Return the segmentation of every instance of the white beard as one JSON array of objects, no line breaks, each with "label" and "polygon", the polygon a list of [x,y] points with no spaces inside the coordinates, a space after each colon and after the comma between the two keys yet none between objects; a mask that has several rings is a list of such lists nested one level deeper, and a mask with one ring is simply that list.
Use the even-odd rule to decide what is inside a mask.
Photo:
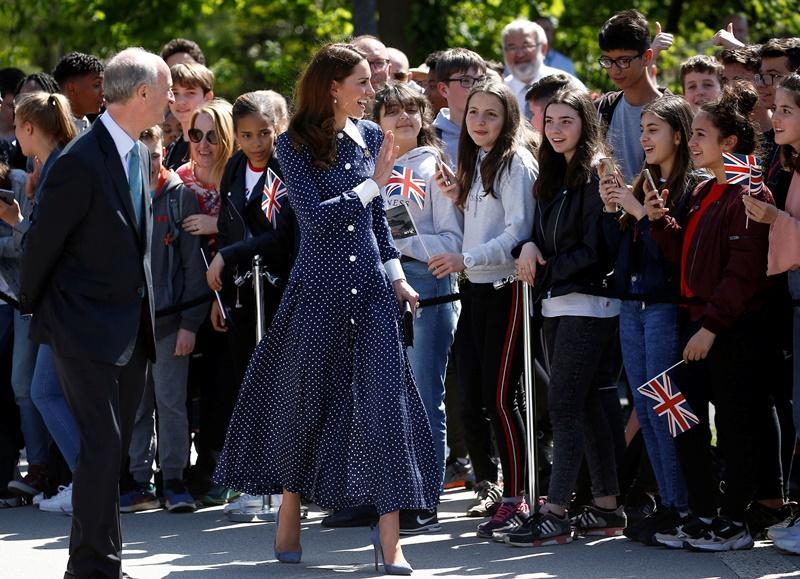
[{"label": "white beard", "polygon": [[536,76],[540,68],[541,63],[536,60],[524,63],[514,64],[506,63],[513,77],[525,84],[530,83]]}]

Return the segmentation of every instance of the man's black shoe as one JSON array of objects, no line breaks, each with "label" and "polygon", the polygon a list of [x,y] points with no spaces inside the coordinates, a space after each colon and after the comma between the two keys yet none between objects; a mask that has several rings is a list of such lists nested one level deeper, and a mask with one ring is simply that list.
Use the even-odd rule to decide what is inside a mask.
[{"label": "man's black shoe", "polygon": [[327,528],[364,527],[369,527],[377,524],[378,516],[376,508],[372,505],[363,505],[355,507],[348,507],[335,512],[327,516],[322,520],[321,525]]},{"label": "man's black shoe", "polygon": [[400,535],[413,535],[441,531],[441,526],[438,520],[438,515],[436,509],[431,510],[400,510],[399,519],[400,517]]}]

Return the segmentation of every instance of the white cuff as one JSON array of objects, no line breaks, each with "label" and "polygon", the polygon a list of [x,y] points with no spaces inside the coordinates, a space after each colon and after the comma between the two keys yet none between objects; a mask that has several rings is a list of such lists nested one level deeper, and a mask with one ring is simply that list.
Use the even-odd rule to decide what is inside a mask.
[{"label": "white cuff", "polygon": [[380,189],[377,184],[373,179],[369,178],[352,189],[357,195],[361,201],[362,205],[365,207],[376,197],[380,194]]},{"label": "white cuff", "polygon": [[396,281],[400,279],[405,279],[405,275],[403,271],[402,266],[399,259],[395,258],[384,263],[384,267],[391,282]]}]

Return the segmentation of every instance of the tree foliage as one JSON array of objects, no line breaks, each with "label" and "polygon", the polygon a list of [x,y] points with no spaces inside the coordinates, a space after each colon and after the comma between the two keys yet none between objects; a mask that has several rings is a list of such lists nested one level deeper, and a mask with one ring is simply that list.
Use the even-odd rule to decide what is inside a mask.
[{"label": "tree foliage", "polygon": [[[217,77],[216,92],[231,99],[243,91],[267,87],[289,95],[301,69],[319,45],[327,41],[344,39],[354,33],[353,14],[358,14],[360,26],[365,26],[364,9],[381,3],[359,0],[152,0],[146,3],[130,0],[3,0],[0,4],[0,66],[18,66],[27,71],[50,70],[61,55],[74,49],[107,57],[125,46],[138,45],[157,52],[168,39],[179,36],[195,39],[202,46]],[[661,80],[676,85],[674,71],[683,59],[698,52],[714,53],[709,41],[724,15],[736,12],[744,14],[750,22],[750,41],[758,41],[771,36],[800,36],[800,17],[796,0],[719,0],[711,2],[644,0],[635,1],[609,0],[530,1],[520,0],[409,0],[405,22],[382,21],[377,13],[378,31],[405,40],[395,45],[407,52],[413,65],[422,62],[429,52],[453,46],[466,46],[491,59],[502,60],[500,33],[503,26],[516,17],[554,16],[559,22],[555,46],[574,60],[579,74],[586,84],[601,91],[611,87],[605,73],[598,67],[597,30],[612,13],[632,5],[676,35],[675,46],[660,60]]]}]

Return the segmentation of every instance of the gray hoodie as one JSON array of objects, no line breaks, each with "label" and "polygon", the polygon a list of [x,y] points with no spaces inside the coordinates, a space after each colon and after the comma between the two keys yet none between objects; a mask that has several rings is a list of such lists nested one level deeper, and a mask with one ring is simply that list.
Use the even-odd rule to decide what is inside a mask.
[{"label": "gray hoodie", "polygon": [[9,174],[9,179],[24,220],[13,229],[0,220],[0,290],[16,298],[19,288],[19,275],[20,259],[22,251],[21,243],[23,234],[27,229],[33,208],[33,203],[27,197],[24,190],[28,176],[26,172],[18,169],[12,169]]},{"label": "gray hoodie", "polygon": [[508,170],[501,172],[494,185],[495,197],[485,193],[480,176],[480,164],[487,155],[482,149],[479,153],[472,185],[466,200],[464,210],[464,228],[463,251],[475,259],[475,265],[465,271],[469,280],[476,283],[490,283],[514,274],[515,268],[511,250],[523,241],[529,239],[534,220],[535,202],[533,196],[533,185],[538,174],[538,164],[530,150],[519,146]]},{"label": "gray hoodie", "polygon": [[458,149],[461,127],[450,120],[450,108],[441,108],[433,124],[437,133],[445,145],[445,151],[448,157],[446,161],[453,170],[456,170],[458,154]]},{"label": "gray hoodie", "polygon": [[[182,230],[180,223],[186,217],[200,212],[198,203],[194,193],[183,185],[176,173],[169,171],[166,180],[153,197],[153,233],[151,255],[151,263],[156,311],[188,302],[210,293],[205,276],[205,266],[201,255],[202,237],[190,235]],[[182,328],[196,333],[208,313],[209,302],[204,303],[167,316],[156,318],[156,338],[160,339],[175,333]]]},{"label": "gray hoodie", "polygon": [[[395,164],[411,169],[415,178],[424,179],[426,186],[425,200],[422,208],[412,199],[407,205],[418,231],[418,235],[394,241],[396,246],[402,254],[420,261],[427,262],[430,256],[448,252],[460,253],[462,244],[463,230],[463,215],[451,200],[444,196],[436,183],[434,178],[440,156],[440,152],[434,147],[425,146],[415,148],[396,159]],[[399,197],[386,197],[385,188],[381,192],[384,198],[385,206],[390,207],[401,202]]]}]

